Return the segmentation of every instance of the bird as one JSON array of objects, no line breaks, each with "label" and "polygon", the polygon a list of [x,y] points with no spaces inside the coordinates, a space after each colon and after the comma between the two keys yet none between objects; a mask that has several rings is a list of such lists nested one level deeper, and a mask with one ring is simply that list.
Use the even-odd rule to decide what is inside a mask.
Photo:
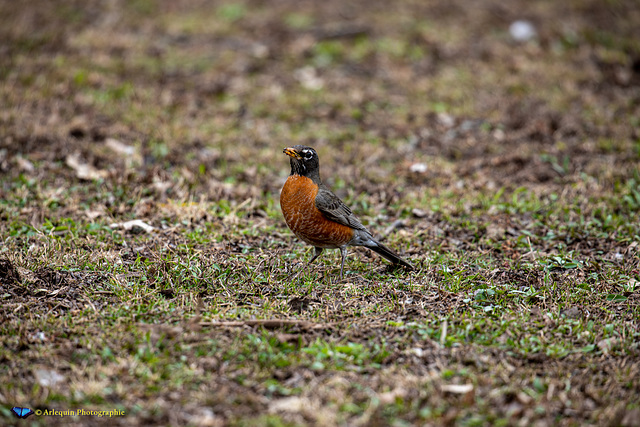
[{"label": "bird", "polygon": [[313,263],[322,253],[324,249],[340,249],[341,257],[340,281],[342,280],[345,261],[348,246],[363,246],[379,254],[393,263],[413,270],[412,265],[391,249],[378,241],[373,236],[354,214],[349,207],[322,182],[319,171],[319,158],[315,149],[302,145],[283,148],[283,153],[290,157],[291,172],[284,184],[280,197],[280,204],[286,224],[296,236],[306,243],[315,247],[315,253],[306,266]]}]

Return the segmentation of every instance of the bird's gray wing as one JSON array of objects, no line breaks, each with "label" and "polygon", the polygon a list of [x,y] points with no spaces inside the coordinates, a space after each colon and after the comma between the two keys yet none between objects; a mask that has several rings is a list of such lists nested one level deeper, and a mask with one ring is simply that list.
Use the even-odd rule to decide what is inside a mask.
[{"label": "bird's gray wing", "polygon": [[348,226],[354,229],[366,231],[366,229],[343,201],[332,192],[326,188],[320,188],[317,195],[315,201],[316,206],[326,218],[336,222],[340,224]]}]

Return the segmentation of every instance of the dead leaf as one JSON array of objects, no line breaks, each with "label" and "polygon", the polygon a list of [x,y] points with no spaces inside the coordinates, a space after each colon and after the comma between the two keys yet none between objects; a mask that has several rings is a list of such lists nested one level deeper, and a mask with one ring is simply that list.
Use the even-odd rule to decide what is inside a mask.
[{"label": "dead leaf", "polygon": [[473,384],[446,384],[441,386],[441,388],[443,392],[447,392],[457,394],[465,394],[471,392],[474,388]]},{"label": "dead leaf", "polygon": [[108,175],[107,171],[97,169],[91,165],[81,161],[79,152],[73,154],[67,155],[65,161],[67,165],[76,172],[76,176],[80,179],[87,180],[94,180],[103,179],[107,177]]},{"label": "dead leaf", "polygon": [[314,90],[319,90],[324,87],[324,83],[323,79],[318,76],[316,69],[310,66],[306,66],[296,70],[295,69],[294,76],[300,83],[305,89]]},{"label": "dead leaf", "polygon": [[404,398],[407,394],[407,390],[400,388],[395,388],[394,390],[382,393],[381,392],[378,396],[381,404],[386,405],[391,404],[395,402],[397,398]]},{"label": "dead leaf", "polygon": [[214,412],[209,408],[200,408],[196,414],[191,417],[189,424],[201,427],[216,427],[224,425],[224,423],[222,419],[216,416]]},{"label": "dead leaf", "polygon": [[506,232],[505,228],[498,225],[493,224],[489,224],[486,229],[486,234],[485,234],[488,239],[495,240],[499,240],[504,238]]},{"label": "dead leaf", "polygon": [[396,229],[407,226],[407,221],[403,219],[398,219],[388,226],[383,233],[384,236],[386,236],[392,232]]},{"label": "dead leaf", "polygon": [[89,220],[93,220],[103,215],[104,215],[104,211],[100,209],[95,209],[97,210],[89,210],[85,211],[85,215]]},{"label": "dead leaf", "polygon": [[154,230],[155,228],[141,220],[134,220],[118,223],[114,223],[110,224],[110,227],[116,229],[123,229],[126,231],[137,231],[150,232]]},{"label": "dead leaf", "polygon": [[35,369],[34,374],[36,380],[41,386],[46,387],[51,387],[65,380],[65,377],[64,377],[54,370],[42,369]]},{"label": "dead leaf", "polygon": [[269,412],[273,413],[278,412],[298,413],[303,411],[306,408],[311,407],[308,399],[295,396],[279,399],[272,402],[269,407]]},{"label": "dead leaf", "polygon": [[410,166],[410,172],[417,173],[423,173],[427,172],[428,168],[427,164],[425,163],[415,163]]},{"label": "dead leaf", "polygon": [[619,340],[615,337],[611,337],[611,338],[604,339],[598,342],[597,346],[603,353],[608,354],[611,350],[617,346]]},{"label": "dead leaf", "polygon": [[413,208],[415,209],[412,209],[412,213],[415,217],[419,218],[423,218],[427,216],[429,214],[425,211],[417,208]]},{"label": "dead leaf", "polygon": [[139,165],[142,164],[142,157],[138,149],[133,146],[127,145],[116,139],[112,138],[107,138],[105,141],[105,146],[109,148],[116,153],[120,155],[124,158],[126,164],[128,168],[135,164]]},{"label": "dead leaf", "polygon": [[34,172],[35,168],[32,162],[25,158],[21,156],[17,156],[15,159],[16,162],[19,170],[25,172],[29,173]]}]

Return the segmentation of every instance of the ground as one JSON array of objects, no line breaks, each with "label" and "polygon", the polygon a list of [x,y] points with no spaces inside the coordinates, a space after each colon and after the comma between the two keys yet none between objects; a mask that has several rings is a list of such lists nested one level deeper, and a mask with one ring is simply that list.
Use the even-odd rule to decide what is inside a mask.
[{"label": "ground", "polygon": [[[0,425],[79,425],[640,425],[640,170],[640,8],[632,1],[351,1],[248,0],[236,2],[133,0],[94,1],[0,0]],[[414,272],[396,268],[366,249],[351,249],[341,282],[338,251],[328,251],[308,270],[303,265],[314,253],[286,228],[279,207],[279,191],[290,170],[283,148],[297,143],[313,146],[319,153],[323,179],[379,238],[414,264]],[[48,416],[43,410],[119,411],[119,415]],[[531,23],[533,37],[515,41],[509,26],[520,19]],[[9,411],[15,405],[38,412],[22,422]]]}]

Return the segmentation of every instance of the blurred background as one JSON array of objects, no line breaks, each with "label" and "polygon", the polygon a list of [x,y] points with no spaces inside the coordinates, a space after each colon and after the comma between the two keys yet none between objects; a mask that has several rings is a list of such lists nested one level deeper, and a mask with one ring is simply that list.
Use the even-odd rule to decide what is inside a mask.
[{"label": "blurred background", "polygon": [[393,1],[158,1],[34,1],[24,2],[0,1],[0,169],[5,176],[48,181],[71,194],[75,182],[99,182],[113,190],[104,201],[76,191],[75,196],[97,215],[126,216],[153,212],[153,201],[171,199],[243,202],[249,198],[273,203],[289,169],[281,148],[296,143],[312,145],[319,150],[325,180],[352,203],[366,190],[365,202],[391,204],[401,193],[416,208],[438,210],[425,197],[472,192],[491,193],[524,187],[547,194],[586,189],[596,193],[627,185],[640,158],[640,44],[637,33],[640,11],[634,1]]}]

